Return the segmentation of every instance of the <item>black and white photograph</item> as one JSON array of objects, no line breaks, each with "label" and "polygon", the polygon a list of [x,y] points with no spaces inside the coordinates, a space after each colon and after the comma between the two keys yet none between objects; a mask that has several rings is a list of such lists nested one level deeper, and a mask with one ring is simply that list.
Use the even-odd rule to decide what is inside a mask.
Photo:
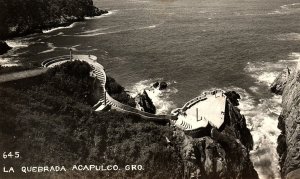
[{"label": "black and white photograph", "polygon": [[187,179],[300,179],[300,0],[0,0],[0,179]]}]

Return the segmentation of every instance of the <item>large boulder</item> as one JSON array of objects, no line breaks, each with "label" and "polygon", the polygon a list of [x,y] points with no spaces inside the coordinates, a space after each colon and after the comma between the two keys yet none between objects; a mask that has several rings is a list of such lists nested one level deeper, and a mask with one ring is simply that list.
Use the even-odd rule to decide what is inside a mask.
[{"label": "large boulder", "polygon": [[158,88],[160,90],[165,90],[168,86],[169,85],[165,82],[156,82],[152,85],[154,88]]},{"label": "large boulder", "polygon": [[284,89],[286,85],[287,79],[290,74],[291,73],[289,68],[284,69],[280,74],[279,74],[275,80],[270,86],[270,91],[273,93],[280,95],[282,95]]},{"label": "large boulder", "polygon": [[144,90],[142,94],[137,95],[136,99],[137,103],[143,111],[154,114],[156,113],[156,108],[151,99],[148,95],[146,91]]},{"label": "large boulder", "polygon": [[229,91],[225,93],[225,94],[230,101],[234,106],[238,106],[239,104],[239,99],[241,99],[239,94],[237,92],[233,91]]},{"label": "large boulder", "polygon": [[11,47],[7,45],[7,43],[3,41],[0,41],[0,55],[1,55],[5,53],[9,50],[11,49]]}]

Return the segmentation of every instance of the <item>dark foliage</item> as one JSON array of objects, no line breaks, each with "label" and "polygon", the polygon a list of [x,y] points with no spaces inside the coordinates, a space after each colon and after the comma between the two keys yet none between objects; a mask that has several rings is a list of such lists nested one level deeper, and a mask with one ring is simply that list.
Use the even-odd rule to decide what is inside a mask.
[{"label": "dark foliage", "polygon": [[134,107],[136,106],[136,104],[135,99],[130,96],[121,85],[116,82],[113,78],[108,76],[107,78],[106,87],[107,92],[115,99],[120,102],[127,105]]},{"label": "dark foliage", "polygon": [[11,47],[7,45],[7,43],[3,41],[0,41],[0,55],[1,55],[5,53],[9,50],[11,49]]},{"label": "dark foliage", "polygon": [[3,39],[15,36],[23,35],[36,32],[40,32],[42,29],[69,24],[75,21],[83,20],[84,16],[91,16],[100,15],[107,12],[106,11],[102,11],[97,8],[93,6],[93,0],[0,0],[0,39]]},{"label": "dark foliage", "polygon": [[32,66],[19,66],[5,67],[0,65],[0,75],[3,74],[11,73],[16,72],[27,70],[35,68]]},{"label": "dark foliage", "polygon": [[[0,152],[7,151],[20,151],[22,158],[21,160],[5,160],[4,164],[8,166],[25,166],[64,165],[69,168],[76,164],[88,164],[103,165],[116,164],[120,167],[130,164],[136,164],[143,165],[144,171],[92,172],[77,172],[55,173],[45,174],[57,177],[66,177],[70,178],[81,177],[121,178],[125,177],[150,178],[181,178],[182,174],[182,164],[177,145],[169,145],[164,137],[168,137],[171,141],[175,140],[172,136],[172,131],[170,128],[142,120],[138,116],[128,115],[114,111],[106,112],[94,112],[88,104],[88,100],[85,96],[91,93],[90,89],[93,84],[93,78],[89,77],[88,73],[90,69],[86,63],[82,62],[67,63],[50,71],[42,78],[37,78],[35,85],[27,85],[25,80],[20,84],[0,85]],[[27,174],[16,172],[15,176],[35,178],[41,178],[41,175]],[[0,172],[0,178],[5,177],[4,173]]]}]

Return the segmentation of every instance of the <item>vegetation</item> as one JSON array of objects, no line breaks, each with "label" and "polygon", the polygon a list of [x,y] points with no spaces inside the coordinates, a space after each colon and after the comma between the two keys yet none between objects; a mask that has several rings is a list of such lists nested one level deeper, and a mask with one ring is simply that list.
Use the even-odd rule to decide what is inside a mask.
[{"label": "vegetation", "polygon": [[134,98],[133,98],[125,91],[124,87],[123,87],[119,84],[113,78],[108,76],[107,78],[106,87],[107,92],[115,99],[120,102],[127,105],[134,107],[136,107],[136,103]]},{"label": "vegetation", "polygon": [[[32,79],[34,83],[28,83],[24,80],[16,83],[9,83],[0,85],[0,152],[7,151],[19,151],[22,158],[18,160],[3,160],[4,166],[27,166],[64,165],[69,172],[61,173],[25,174],[18,172],[13,174],[22,177],[39,178],[46,175],[57,177],[67,177],[71,178],[80,177],[121,178],[125,177],[146,178],[182,178],[183,168],[176,139],[172,137],[173,132],[170,128],[140,119],[138,116],[128,115],[114,111],[102,112],[96,112],[91,109],[92,99],[94,92],[99,90],[94,79],[89,76],[90,66],[84,62],[77,61],[66,63],[53,69],[43,76]],[[105,165],[116,164],[121,168],[129,164],[143,165],[144,170],[140,171],[86,172],[77,172],[68,170],[75,164],[98,165]],[[122,90],[115,84],[114,87],[108,87],[113,93],[115,89]],[[173,144],[168,144],[165,137],[169,138]],[[6,175],[1,172],[0,179]]]},{"label": "vegetation", "polygon": [[0,64],[0,76],[1,74],[5,74],[9,73],[22,71],[31,69],[34,67],[32,66],[15,66],[9,67],[1,66]]},{"label": "vegetation", "polygon": [[0,39],[8,38],[14,36],[23,35],[35,32],[45,28],[49,28],[62,25],[66,25],[75,21],[83,20],[84,16],[89,16],[100,15],[107,12],[106,11],[102,11],[97,8],[93,6],[93,0],[0,0]]}]

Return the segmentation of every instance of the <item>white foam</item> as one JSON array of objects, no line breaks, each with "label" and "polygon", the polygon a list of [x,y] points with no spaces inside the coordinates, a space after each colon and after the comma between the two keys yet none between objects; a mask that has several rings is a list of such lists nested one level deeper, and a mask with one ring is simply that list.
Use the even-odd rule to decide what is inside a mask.
[{"label": "white foam", "polygon": [[0,66],[7,67],[20,66],[22,65],[15,63],[10,63],[8,64],[4,64]]},{"label": "white foam", "polygon": [[4,41],[11,47],[14,48],[22,48],[30,46],[29,45],[29,43],[21,40],[8,40]]},{"label": "white foam", "polygon": [[[80,34],[90,34],[101,31],[109,29],[110,28],[99,28],[92,30],[88,30],[81,33]],[[78,34],[80,33],[76,33]]]},{"label": "white foam", "polygon": [[280,60],[277,62],[266,62],[262,61],[258,62],[248,62],[247,65],[244,70],[252,77],[256,79],[257,84],[262,85],[260,84],[269,86],[283,70],[283,69],[287,67],[287,66],[291,68],[292,67],[296,65],[294,64],[300,61],[300,53],[291,53],[288,58],[284,60]]},{"label": "white foam", "polygon": [[[101,35],[112,34],[120,33],[125,32],[139,30],[152,29],[156,28],[156,27],[161,24],[153,24],[155,25],[151,25],[142,27],[133,28],[129,29],[119,30],[107,32],[97,32],[102,30],[98,29],[100,30],[97,29],[89,31],[91,32],[92,31],[95,31],[91,33],[84,32],[80,34],[76,34],[71,36],[87,37],[92,37]],[[70,35],[66,35],[64,36],[68,36]]]},{"label": "white foam", "polygon": [[77,51],[79,50],[75,47],[79,47],[81,45],[79,44],[69,47],[57,47],[52,43],[47,43],[47,45],[49,49],[42,51],[37,54],[41,54],[48,53],[55,51],[57,49],[62,49],[67,50],[72,49],[73,51]]},{"label": "white foam", "polygon": [[273,12],[267,13],[270,15],[277,15],[288,14],[296,12],[299,12],[300,8],[300,3],[291,3],[293,4],[288,4],[280,6],[280,8],[275,10]]},{"label": "white foam", "polygon": [[278,115],[281,110],[280,104],[281,104],[281,96],[274,96],[269,99],[256,99],[248,93],[244,89],[233,87],[227,89],[229,90],[233,90],[239,93],[241,97],[239,108],[241,109],[241,113],[245,116],[247,122],[247,126],[251,131],[254,143],[254,150],[250,152],[250,157],[258,174],[261,179],[276,178],[280,178],[279,170],[278,155],[276,150],[277,144],[277,138],[281,131],[277,128],[278,120]]},{"label": "white foam", "polygon": [[21,65],[17,62],[19,61],[14,60],[16,61],[13,61],[12,58],[6,57],[1,57],[0,55],[0,65],[4,67],[19,66]]},{"label": "white foam", "polygon": [[135,84],[131,87],[130,88],[129,87],[131,96],[134,97],[143,92],[143,90],[145,90],[155,106],[156,106],[157,112],[155,113],[160,114],[168,114],[172,109],[176,108],[176,107],[173,101],[171,100],[170,95],[177,93],[178,90],[171,85],[174,83],[168,83],[168,86],[166,90],[160,90],[151,86],[154,82],[159,81],[161,81],[161,79],[151,79],[149,80],[144,80],[139,82]]},{"label": "white foam", "polygon": [[285,34],[281,34],[277,36],[278,41],[279,40],[286,41],[300,41],[300,33],[287,33]]},{"label": "white foam", "polygon": [[100,15],[100,16],[89,17],[85,17],[86,20],[97,19],[98,19],[111,16],[117,13],[119,10],[111,10],[109,11],[108,12],[108,13]]},{"label": "white foam", "polygon": [[74,27],[76,23],[72,23],[71,25],[67,26],[58,27],[49,29],[50,30],[44,30],[41,32],[46,33],[51,33],[51,32],[63,29],[67,29],[72,28]]},{"label": "white foam", "polygon": [[248,62],[248,63],[244,70],[257,80],[257,83],[266,85],[268,86],[275,80],[278,75],[285,67],[284,65],[279,63],[263,62],[255,62],[257,63]]}]

